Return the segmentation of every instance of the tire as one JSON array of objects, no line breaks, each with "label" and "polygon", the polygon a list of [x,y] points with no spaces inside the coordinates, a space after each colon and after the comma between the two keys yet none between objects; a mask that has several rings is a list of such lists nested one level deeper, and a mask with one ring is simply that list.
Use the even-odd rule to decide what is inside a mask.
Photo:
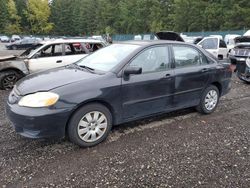
[{"label": "tire", "polygon": [[13,88],[15,84],[22,76],[15,71],[11,70],[9,71],[0,72],[0,89],[5,90],[9,90]]},{"label": "tire", "polygon": [[16,46],[12,46],[13,51],[14,50],[17,50],[17,47]]},{"label": "tire", "polygon": [[[91,103],[93,104],[88,104],[82,107],[75,112],[71,118],[68,124],[68,128],[67,130],[68,136],[70,141],[80,146],[81,147],[91,147],[96,145],[100,143],[106,139],[111,129],[112,125],[112,116],[109,110],[104,106],[100,104],[96,103]],[[96,120],[96,119],[100,121],[96,121]]]},{"label": "tire", "polygon": [[215,111],[217,107],[219,100],[219,91],[217,87],[213,85],[211,85],[208,87],[203,91],[199,105],[196,107],[197,111],[203,114],[209,114]]}]

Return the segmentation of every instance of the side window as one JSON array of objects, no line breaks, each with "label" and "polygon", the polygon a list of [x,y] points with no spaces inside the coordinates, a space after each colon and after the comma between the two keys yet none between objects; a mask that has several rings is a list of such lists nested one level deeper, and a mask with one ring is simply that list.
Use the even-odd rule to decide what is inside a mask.
[{"label": "side window", "polygon": [[99,49],[103,47],[104,46],[100,43],[85,43],[85,47],[90,51],[88,52],[94,52]]},{"label": "side window", "polygon": [[52,44],[54,45],[49,45],[43,48],[43,50],[42,48],[40,52],[38,52],[39,56],[37,57],[47,57],[58,56],[62,56],[62,44]]},{"label": "side window", "polygon": [[39,58],[45,57],[49,57],[53,55],[52,54],[53,45],[47,45],[49,46],[45,46],[42,50],[41,48],[40,52],[37,53]]},{"label": "side window", "polygon": [[208,49],[217,49],[218,47],[218,39],[216,38],[207,38],[209,39],[205,39],[199,44],[203,47],[201,48]]},{"label": "side window", "polygon": [[222,40],[220,40],[219,47],[222,48],[227,48],[227,47],[226,43]]},{"label": "side window", "polygon": [[65,44],[65,55],[74,55],[75,54],[75,50],[73,44]]},{"label": "side window", "polygon": [[53,50],[52,53],[53,56],[62,56],[63,48],[62,44],[55,44],[54,46],[54,50],[52,49]]},{"label": "side window", "polygon": [[175,62],[175,66],[176,68],[183,67],[195,66],[203,64],[208,64],[208,60],[207,59],[202,53],[191,47],[185,46],[173,46],[174,58]]},{"label": "side window", "polygon": [[86,50],[84,49],[87,49],[82,46],[85,44],[79,43],[73,43],[72,45],[74,53],[77,54],[87,54]]},{"label": "side window", "polygon": [[155,72],[160,71],[164,71],[168,68],[170,67],[169,58],[168,48],[166,46],[163,46],[159,47],[154,47],[146,50],[141,53],[133,59],[129,66],[134,67],[141,67],[142,69],[142,73]]}]

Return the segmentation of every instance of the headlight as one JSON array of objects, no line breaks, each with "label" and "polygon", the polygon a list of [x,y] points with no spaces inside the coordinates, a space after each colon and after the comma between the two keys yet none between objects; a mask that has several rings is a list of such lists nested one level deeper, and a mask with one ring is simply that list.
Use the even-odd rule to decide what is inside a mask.
[{"label": "headlight", "polygon": [[32,107],[47,107],[53,105],[58,101],[59,97],[59,95],[55,93],[49,92],[38,92],[36,93],[27,95],[22,98],[21,99],[18,104],[19,106]]},{"label": "headlight", "polygon": [[231,48],[230,55],[234,56],[235,55],[235,51],[236,50],[232,49]]},{"label": "headlight", "polygon": [[250,58],[249,56],[246,60],[246,64],[250,69]]}]

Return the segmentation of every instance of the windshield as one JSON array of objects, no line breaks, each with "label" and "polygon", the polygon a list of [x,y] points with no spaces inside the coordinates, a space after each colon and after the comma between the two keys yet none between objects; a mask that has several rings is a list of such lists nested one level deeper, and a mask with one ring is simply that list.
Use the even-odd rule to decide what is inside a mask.
[{"label": "windshield", "polygon": [[20,57],[26,57],[33,53],[34,51],[35,50],[42,46],[44,44],[39,44],[41,43],[34,45],[33,47],[29,48],[20,55]]},{"label": "windshield", "polygon": [[88,56],[87,56],[76,63],[80,66],[84,66],[88,67],[92,69],[95,69],[103,71],[109,71],[117,65],[130,54],[139,47],[138,45],[122,44],[114,44],[112,45],[99,50],[92,54]]}]

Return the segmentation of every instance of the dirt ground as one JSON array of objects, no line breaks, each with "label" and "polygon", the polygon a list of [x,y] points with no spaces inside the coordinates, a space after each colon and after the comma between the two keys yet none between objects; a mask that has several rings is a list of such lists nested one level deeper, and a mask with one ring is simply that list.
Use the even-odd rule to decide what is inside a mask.
[{"label": "dirt ground", "polygon": [[[47,141],[26,139],[16,134],[6,116],[4,108],[9,91],[0,91],[0,187],[7,187],[131,187],[246,187],[250,187],[250,89],[250,85],[243,83],[233,76],[232,81],[232,89],[230,93],[222,98],[216,112],[210,115],[201,115],[193,109],[187,109],[144,120],[118,126],[114,128],[106,141],[95,147],[82,149],[64,140]],[[0,55],[12,52],[0,49]]]}]

